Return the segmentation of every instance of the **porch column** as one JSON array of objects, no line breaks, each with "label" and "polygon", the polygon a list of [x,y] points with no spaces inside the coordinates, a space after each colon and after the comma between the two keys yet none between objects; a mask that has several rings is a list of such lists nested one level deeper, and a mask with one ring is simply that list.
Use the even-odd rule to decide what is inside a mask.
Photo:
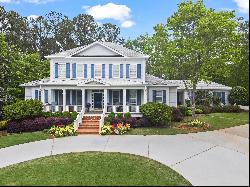
[{"label": "porch column", "polygon": [[106,113],[107,111],[107,98],[108,100],[107,95],[107,91],[109,90],[105,89],[104,90],[104,104],[103,113]]},{"label": "porch column", "polygon": [[127,112],[126,103],[126,94],[127,90],[125,89],[123,89],[123,113]]},{"label": "porch column", "polygon": [[143,100],[144,98],[143,104],[145,104],[149,101],[147,101],[148,93],[147,87],[145,85],[144,92],[144,96]]},{"label": "porch column", "polygon": [[63,111],[66,111],[66,89],[63,89]]},{"label": "porch column", "polygon": [[44,88],[40,87],[41,99],[42,104],[44,105],[45,104],[44,99]]},{"label": "porch column", "polygon": [[85,89],[81,89],[82,91],[82,110],[86,111],[85,110]]}]

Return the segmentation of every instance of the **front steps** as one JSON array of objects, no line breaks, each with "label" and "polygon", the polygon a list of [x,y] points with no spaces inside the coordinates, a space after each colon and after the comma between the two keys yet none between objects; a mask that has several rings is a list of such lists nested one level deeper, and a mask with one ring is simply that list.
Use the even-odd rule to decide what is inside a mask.
[{"label": "front steps", "polygon": [[89,116],[84,116],[82,120],[82,122],[79,127],[77,131],[77,134],[80,135],[95,134],[99,134],[99,122],[101,118],[101,116],[97,115],[93,115]]}]

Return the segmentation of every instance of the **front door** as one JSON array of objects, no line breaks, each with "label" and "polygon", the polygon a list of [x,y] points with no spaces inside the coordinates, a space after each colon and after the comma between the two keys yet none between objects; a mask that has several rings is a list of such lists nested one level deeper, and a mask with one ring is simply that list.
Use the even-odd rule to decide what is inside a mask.
[{"label": "front door", "polygon": [[102,107],[102,93],[94,93],[94,108],[97,109],[101,109]]}]

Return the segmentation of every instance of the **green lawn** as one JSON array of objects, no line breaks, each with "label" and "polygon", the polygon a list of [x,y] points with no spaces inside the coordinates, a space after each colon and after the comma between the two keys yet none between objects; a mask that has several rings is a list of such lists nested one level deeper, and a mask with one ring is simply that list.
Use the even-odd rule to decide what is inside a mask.
[{"label": "green lawn", "polygon": [[[243,112],[241,113],[214,113],[207,115],[199,115],[198,118],[200,120],[208,123],[212,126],[210,130],[214,130],[232,127],[234,126],[243,125],[249,123],[249,113],[247,112]],[[189,133],[189,131],[188,130],[184,130],[173,128],[176,126],[182,123],[184,122],[179,123],[173,123],[172,122],[171,127],[166,127],[156,128],[158,127],[140,128],[132,129],[127,133],[130,135],[173,135],[178,134]],[[183,121],[186,122],[192,119],[192,117],[186,117]]]},{"label": "green lawn", "polygon": [[26,143],[34,141],[42,140],[47,139],[49,138],[49,134],[48,134],[44,132],[33,132],[31,133],[27,133],[13,134],[9,134],[6,136],[0,136],[0,148],[2,148],[14,145]]},{"label": "green lawn", "polygon": [[94,186],[99,185],[106,186],[110,185],[114,186],[119,185],[130,185],[128,186],[137,185],[153,185],[155,186],[192,185],[179,174],[168,167],[153,160],[144,157],[127,154],[115,153],[86,152],[84,153],[75,153],[65,154],[41,158],[0,169],[0,177],[1,175],[0,185],[64,185],[83,185]]}]

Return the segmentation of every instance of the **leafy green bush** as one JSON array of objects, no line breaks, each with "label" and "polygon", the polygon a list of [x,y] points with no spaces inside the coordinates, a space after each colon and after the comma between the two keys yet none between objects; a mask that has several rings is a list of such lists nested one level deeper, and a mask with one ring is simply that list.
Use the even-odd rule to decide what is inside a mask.
[{"label": "leafy green bush", "polygon": [[125,119],[126,118],[130,118],[131,116],[131,114],[132,113],[128,112],[124,114]]},{"label": "leafy green bush", "polygon": [[217,113],[237,113],[241,112],[241,110],[239,106],[235,105],[227,105],[223,106],[219,106],[213,107],[212,112]]},{"label": "leafy green bush", "polygon": [[76,130],[75,132],[74,127],[73,125],[67,125],[65,126],[52,126],[49,130],[48,132],[53,136],[58,137],[73,136],[77,135],[76,134]]},{"label": "leafy green bush", "polygon": [[185,106],[181,105],[177,107],[184,116],[187,116],[187,112],[190,108],[191,107],[187,107]]},{"label": "leafy green bush", "polygon": [[4,112],[4,119],[9,120],[17,120],[21,119],[30,118],[38,116],[41,116],[43,107],[41,102],[37,100],[29,99],[31,100],[20,100],[13,104],[4,106],[3,110]]},{"label": "leafy green bush", "polygon": [[178,122],[182,121],[184,118],[184,116],[180,110],[181,109],[175,108],[177,107],[172,107],[172,114],[171,121]]},{"label": "leafy green bush", "polygon": [[249,104],[249,94],[247,90],[243,87],[237,86],[238,87],[234,87],[231,91],[228,98],[230,104],[235,105],[233,104],[239,105],[243,105],[248,106]]},{"label": "leafy green bush", "polygon": [[203,114],[210,114],[212,111],[212,107],[210,106],[206,106],[200,105],[195,107],[198,109],[201,109],[203,112]]},{"label": "leafy green bush", "polygon": [[73,122],[77,117],[78,113],[74,111],[75,112],[70,112],[64,111],[66,112],[53,112],[55,113],[51,112],[43,112],[42,116],[47,118],[50,117],[57,117],[68,118],[72,120]]},{"label": "leafy green bush", "polygon": [[123,113],[117,113],[117,117],[119,118],[123,118]]},{"label": "leafy green bush", "polygon": [[108,117],[111,121],[114,117],[115,119],[115,114],[116,113],[112,112],[108,114]]},{"label": "leafy green bush", "polygon": [[195,113],[198,114],[203,114],[203,110],[198,108],[196,108]]},{"label": "leafy green bush", "polygon": [[0,132],[2,130],[6,130],[7,126],[7,121],[0,121]]},{"label": "leafy green bush", "polygon": [[186,113],[186,116],[192,116],[192,110],[190,109],[188,109]]},{"label": "leafy green bush", "polygon": [[155,126],[168,124],[171,120],[172,112],[172,108],[169,106],[165,104],[161,103],[150,103],[152,102],[144,104],[140,107],[140,111],[143,115],[145,117],[153,124],[151,125],[155,125]]}]

